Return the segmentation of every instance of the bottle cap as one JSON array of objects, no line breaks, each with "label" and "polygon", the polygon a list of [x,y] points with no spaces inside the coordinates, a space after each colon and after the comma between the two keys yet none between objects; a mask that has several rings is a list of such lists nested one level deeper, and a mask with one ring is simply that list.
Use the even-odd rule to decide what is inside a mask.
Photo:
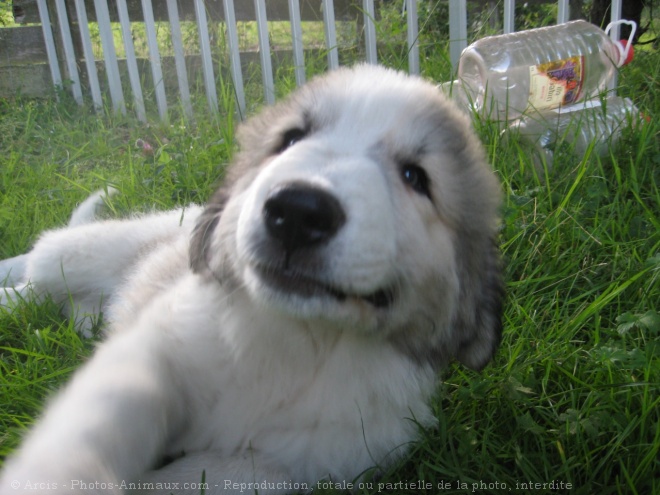
[{"label": "bottle cap", "polygon": [[[621,24],[627,24],[632,28],[628,40],[622,40],[614,43],[619,51],[619,60],[615,62],[617,67],[620,67],[630,62],[633,57],[633,50],[632,43],[637,29],[637,25],[635,21],[624,20],[620,20],[609,23],[605,29],[605,33],[611,36],[610,31],[611,33],[612,28],[619,26]],[[617,35],[618,31],[616,31]]]},{"label": "bottle cap", "polygon": [[622,61],[619,66],[625,65],[629,63],[633,60],[634,54],[634,50],[633,45],[624,39],[619,41],[621,49],[621,53]]}]

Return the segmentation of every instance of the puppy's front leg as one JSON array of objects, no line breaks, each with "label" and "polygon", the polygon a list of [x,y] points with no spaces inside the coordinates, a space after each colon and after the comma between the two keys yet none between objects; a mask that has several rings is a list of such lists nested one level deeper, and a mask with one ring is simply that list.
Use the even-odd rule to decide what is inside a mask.
[{"label": "puppy's front leg", "polygon": [[0,479],[0,494],[7,495],[25,492],[72,493],[120,493],[122,481],[130,482],[141,473],[153,467],[169,433],[176,428],[182,415],[177,395],[173,390],[175,381],[171,377],[171,369],[160,351],[161,339],[145,328],[131,330],[117,336],[101,346],[91,360],[76,375],[70,384],[50,405],[15,457],[9,460]]},{"label": "puppy's front leg", "polygon": [[0,306],[7,307],[29,296],[29,289],[24,281],[28,257],[27,253],[11,258],[0,261]]},{"label": "puppy's front leg", "polygon": [[23,280],[25,274],[28,256],[27,254],[24,254],[0,261],[0,284],[5,287],[13,287],[20,284]]}]

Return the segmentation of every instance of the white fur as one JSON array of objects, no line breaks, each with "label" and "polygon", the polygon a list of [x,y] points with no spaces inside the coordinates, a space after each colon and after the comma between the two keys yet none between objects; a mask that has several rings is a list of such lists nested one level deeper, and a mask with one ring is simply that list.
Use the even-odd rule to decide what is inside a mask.
[{"label": "white fur", "polygon": [[[200,483],[203,470],[209,493],[283,493],[313,488],[318,480],[353,481],[370,468],[392,462],[416,436],[417,429],[435,424],[429,401],[437,382],[437,369],[466,347],[468,365],[483,366],[498,341],[488,323],[469,323],[486,303],[467,301],[479,296],[490,269],[482,262],[495,231],[498,187],[466,122],[430,84],[383,69],[365,67],[339,72],[322,79],[247,126],[242,138],[243,149],[226,186],[227,201],[214,198],[204,213],[197,207],[166,213],[86,224],[44,234],[29,255],[21,281],[63,303],[71,297],[78,313],[109,313],[109,337],[54,400],[0,476],[0,494],[7,495],[44,483],[51,493],[120,493],[124,483],[179,483],[157,486],[148,493],[200,493],[186,483]],[[300,181],[334,195],[346,213],[346,221],[336,235],[309,254],[309,260],[295,267],[297,276],[312,279],[319,292],[306,296],[266,284],[258,267],[262,263],[280,264],[263,253],[279,252],[263,223],[264,202],[278,186]],[[431,181],[433,201],[408,187],[401,179],[399,153],[425,167]],[[316,120],[308,136],[279,154],[274,144],[287,128],[304,125],[305,114]],[[368,303],[368,296],[385,287],[394,287],[396,298],[384,308]],[[345,294],[341,299],[325,291],[327,285]],[[199,222],[189,248],[193,222]],[[164,456],[175,460],[159,467]]]}]

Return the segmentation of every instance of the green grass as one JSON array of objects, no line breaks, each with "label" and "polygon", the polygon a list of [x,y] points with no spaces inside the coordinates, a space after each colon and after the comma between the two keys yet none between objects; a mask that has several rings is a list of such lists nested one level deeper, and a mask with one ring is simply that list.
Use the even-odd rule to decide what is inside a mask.
[{"label": "green grass", "polygon": [[[453,364],[446,372],[434,406],[439,422],[437,429],[421,432],[423,440],[413,445],[409,457],[357,493],[421,493],[410,484],[422,480],[434,487],[427,493],[516,493],[546,493],[562,493],[570,482],[572,494],[660,493],[660,201],[660,55],[650,47],[622,72],[620,92],[633,100],[652,119],[639,129],[624,132],[620,145],[605,157],[572,155],[569,149],[558,150],[553,169],[539,178],[530,158],[515,140],[501,140],[499,125],[481,122],[476,127],[505,191],[501,242],[508,291],[502,345],[492,364],[478,374]],[[0,100],[0,259],[26,252],[42,230],[63,225],[73,207],[95,189],[113,185],[122,192],[112,202],[117,216],[133,210],[161,209],[207,199],[233,152],[234,122],[230,98],[224,99],[220,118],[200,117],[190,124],[174,116],[168,125],[141,125],[129,117],[100,116],[70,104],[18,99]],[[91,354],[95,340],[84,340],[51,302],[21,305],[12,313],[0,310],[0,458],[19,443],[19,436],[41,409],[45,399]],[[446,54],[440,53],[423,61],[425,75],[440,81],[448,77]],[[283,72],[279,81],[282,95],[292,87],[290,73]],[[405,55],[397,61],[392,47],[390,65],[405,66]],[[135,144],[141,139],[153,147],[149,154]]]}]

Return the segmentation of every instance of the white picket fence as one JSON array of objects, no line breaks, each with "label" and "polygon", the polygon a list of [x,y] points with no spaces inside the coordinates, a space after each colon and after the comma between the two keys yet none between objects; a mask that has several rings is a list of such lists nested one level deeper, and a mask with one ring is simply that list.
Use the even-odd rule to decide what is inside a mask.
[{"label": "white picket fence", "polygon": [[[67,85],[76,101],[82,105],[84,99],[72,32],[69,24],[66,0],[37,0],[53,83],[58,87],[64,84],[57,53],[51,19],[56,16],[66,70]],[[112,106],[116,112],[126,113],[126,103],[112,30],[108,0],[94,0],[95,16],[100,35],[108,90]],[[138,69],[126,0],[116,0],[116,8],[121,28],[133,109],[139,121],[147,121],[142,84]],[[169,103],[166,94],[154,18],[152,0],[140,0],[146,31],[154,94],[160,118],[167,122]],[[205,92],[209,110],[218,113],[218,102],[215,67],[212,57],[205,0],[186,0],[194,3]],[[234,0],[206,0],[206,3],[222,1],[229,53],[230,69],[238,111],[241,118],[246,112],[246,96],[241,65]],[[167,0],[167,9],[178,84],[178,101],[187,117],[191,118],[193,113],[177,0]],[[265,102],[272,104],[275,99],[275,92],[266,0],[237,0],[241,2],[253,1],[258,35],[260,60]],[[99,109],[103,108],[103,100],[89,26],[85,0],[74,0],[87,75],[87,84],[94,106]],[[466,0],[449,0],[450,57],[455,68],[461,52],[468,45]],[[305,56],[301,29],[300,0],[288,0],[288,5],[296,85],[301,86],[305,81]],[[411,73],[419,73],[418,18],[418,0],[401,0],[407,23],[408,67]],[[328,65],[330,70],[337,68],[339,63],[334,4],[332,0],[320,0],[322,9]],[[366,62],[378,64],[376,30],[376,8],[373,0],[361,0],[360,8],[363,15]],[[515,0],[503,0],[503,29],[506,34],[514,30]],[[558,0],[557,23],[569,21],[569,0]],[[620,18],[622,0],[612,0],[612,21]],[[610,34],[618,40],[618,28]]]}]

